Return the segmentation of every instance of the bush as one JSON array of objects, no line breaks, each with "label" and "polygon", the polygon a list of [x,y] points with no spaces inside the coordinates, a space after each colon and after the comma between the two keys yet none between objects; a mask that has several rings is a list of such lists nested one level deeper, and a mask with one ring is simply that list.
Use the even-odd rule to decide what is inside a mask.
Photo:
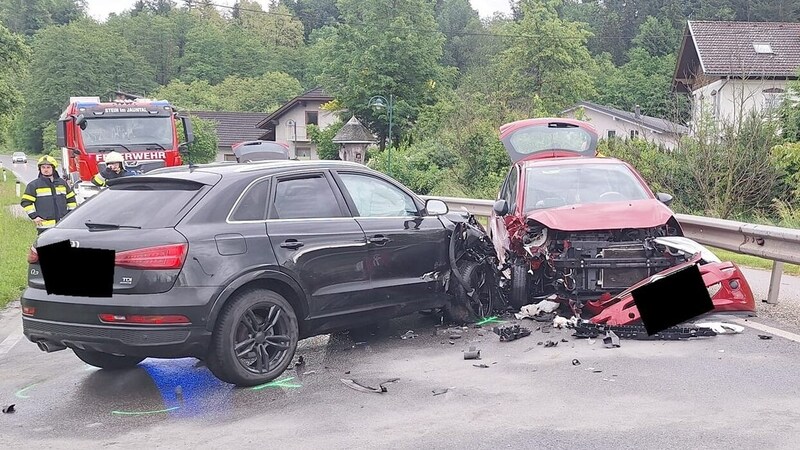
[{"label": "bush", "polygon": [[408,187],[416,193],[422,195],[427,195],[432,193],[444,176],[443,170],[434,163],[428,156],[432,142],[424,142],[416,145],[391,148],[391,173],[389,169],[389,150],[380,151],[372,155],[367,165],[371,168],[388,174]]},{"label": "bush", "polygon": [[[188,146],[188,154],[184,158],[184,164],[201,164],[215,161],[217,156],[218,139],[214,123],[210,121],[192,115],[190,117],[194,135],[194,142]],[[182,123],[178,121],[178,133],[179,141],[184,140],[184,133]]]},{"label": "bush", "polygon": [[332,141],[333,138],[344,125],[341,121],[338,121],[328,126],[324,130],[320,130],[319,126],[313,125],[309,125],[307,130],[310,140],[317,145],[317,154],[320,159],[327,160],[339,160],[339,145]]}]

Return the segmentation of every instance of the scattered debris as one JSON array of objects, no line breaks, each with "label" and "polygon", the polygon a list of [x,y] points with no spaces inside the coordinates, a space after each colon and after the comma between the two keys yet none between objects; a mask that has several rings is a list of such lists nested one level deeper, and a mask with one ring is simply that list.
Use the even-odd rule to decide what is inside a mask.
[{"label": "scattered debris", "polygon": [[442,389],[436,389],[432,391],[433,395],[435,396],[444,394],[448,392],[450,388],[446,388]]},{"label": "scattered debris", "polygon": [[702,328],[708,328],[712,330],[718,334],[735,334],[744,332],[744,327],[737,325],[728,323],[720,322],[705,322],[703,323],[696,323],[695,326]]},{"label": "scattered debris", "polygon": [[16,412],[15,411],[15,404],[11,404],[3,408],[2,411],[4,414],[8,414]]},{"label": "scattered debris", "polygon": [[561,329],[561,328],[565,328],[570,325],[573,326],[577,325],[578,319],[577,317],[572,317],[571,319],[567,319],[561,316],[557,316],[553,321],[553,327]]},{"label": "scattered debris", "polygon": [[352,372],[350,371],[347,371],[343,373],[347,374],[350,374]]},{"label": "scattered debris", "polygon": [[596,341],[595,339],[589,338],[587,341],[587,342],[589,345],[593,345]]},{"label": "scattered debris", "polygon": [[575,366],[579,365],[582,363],[577,359],[573,359],[572,361],[572,365]]},{"label": "scattered debris", "polygon": [[316,374],[316,371],[314,370],[309,370],[311,371],[307,371],[302,374],[303,376],[312,375]]},{"label": "scattered debris", "polygon": [[295,367],[299,367],[304,365],[305,363],[304,356],[300,355],[302,356],[299,356],[298,360],[295,364]]},{"label": "scattered debris", "polygon": [[459,333],[453,333],[448,337],[451,339],[459,339],[463,336]]},{"label": "scattered debris", "polygon": [[344,384],[352,389],[362,392],[369,393],[384,393],[388,391],[384,385],[390,383],[394,382],[399,381],[399,378],[394,378],[383,382],[379,384],[379,388],[364,385],[359,383],[354,380],[350,379],[340,379]]},{"label": "scattered debris", "polygon": [[536,344],[538,345],[542,345],[545,344],[541,341],[540,341]]},{"label": "scattered debris", "polygon": [[513,341],[522,337],[525,337],[531,334],[531,332],[528,328],[522,327],[518,325],[511,325],[513,326],[495,327],[493,329],[494,333],[498,334],[501,342]]},{"label": "scattered debris", "polygon": [[607,348],[620,348],[619,338],[612,330],[606,331],[606,336],[603,340],[604,344]]},{"label": "scattered debris", "polygon": [[558,345],[558,341],[556,341],[548,340],[544,345],[545,348],[552,347],[554,347]]},{"label": "scattered debris", "polygon": [[726,352],[724,351],[726,350],[720,350],[717,352],[722,353]]},{"label": "scattered debris", "polygon": [[772,336],[770,335],[765,335],[759,334],[758,337],[763,340],[768,340],[772,339]]},{"label": "scattered debris", "polygon": [[567,339],[563,338],[562,337],[561,342],[568,343],[569,341]]},{"label": "scattered debris", "polygon": [[603,378],[603,381],[614,382],[617,380],[607,378]]},{"label": "scattered debris", "polygon": [[464,352],[464,359],[467,360],[480,359],[480,350],[478,349],[474,346],[470,347],[469,351]]},{"label": "scattered debris", "polygon": [[709,328],[695,327],[672,327],[661,331],[650,336],[643,325],[628,325],[616,326],[601,324],[595,324],[588,321],[583,321],[574,327],[575,331],[572,337],[581,338],[596,338],[607,331],[612,331],[621,338],[626,339],[651,340],[674,340],[704,337],[717,336],[716,332]]},{"label": "scattered debris", "polygon": [[452,340],[450,340],[449,343],[450,345],[454,345],[456,343]]},{"label": "scattered debris", "polygon": [[487,365],[482,363],[483,364],[473,364],[473,367],[483,368],[487,368],[491,367]]},{"label": "scattered debris", "polygon": [[410,339],[418,337],[418,335],[412,330],[408,330],[405,334],[401,335],[401,339],[406,340],[406,339]]},{"label": "scattered debris", "polygon": [[593,369],[592,372],[595,373],[602,373],[602,370],[600,369]]},{"label": "scattered debris", "polygon": [[[557,310],[560,305],[558,302],[547,300],[543,300],[536,304],[532,304],[521,307],[519,313],[515,313],[515,317],[518,319],[529,318],[533,319],[541,313],[552,313]],[[551,298],[555,298],[555,296],[551,296]]]}]

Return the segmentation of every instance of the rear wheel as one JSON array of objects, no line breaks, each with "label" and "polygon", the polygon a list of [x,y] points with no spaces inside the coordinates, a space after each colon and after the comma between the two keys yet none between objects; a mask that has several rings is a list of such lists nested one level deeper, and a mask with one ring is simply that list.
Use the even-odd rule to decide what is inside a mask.
[{"label": "rear wheel", "polygon": [[471,297],[468,292],[457,280],[453,280],[453,296],[445,311],[450,320],[459,323],[475,322],[491,315],[495,305],[496,294],[491,290],[497,287],[492,285],[493,279],[486,266],[473,261],[465,261],[460,264],[461,276],[474,291]]},{"label": "rear wheel", "polygon": [[207,365],[214,375],[223,381],[241,386],[251,386],[269,382],[282,374],[293,358],[297,346],[299,334],[298,324],[295,312],[287,300],[276,292],[262,289],[255,289],[243,293],[229,303],[221,313],[216,324],[207,361]]},{"label": "rear wheel", "polygon": [[119,356],[101,352],[73,349],[73,351],[79,359],[90,365],[104,369],[111,370],[116,370],[133,368],[146,358],[142,357],[126,356]]},{"label": "rear wheel", "polygon": [[509,297],[509,301],[512,306],[518,309],[525,305],[529,304],[528,294],[529,296],[529,279],[528,266],[524,263],[514,262],[511,266],[511,291]]}]

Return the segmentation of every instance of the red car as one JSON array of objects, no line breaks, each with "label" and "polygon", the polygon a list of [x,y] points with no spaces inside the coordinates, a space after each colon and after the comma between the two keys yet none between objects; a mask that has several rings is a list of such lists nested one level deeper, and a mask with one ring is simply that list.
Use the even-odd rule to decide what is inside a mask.
[{"label": "red car", "polygon": [[540,118],[509,123],[500,127],[500,137],[513,163],[500,191],[489,224],[490,234],[501,263],[507,263],[510,281],[509,303],[517,308],[549,298],[568,305],[576,316],[611,325],[624,325],[639,321],[639,316],[630,293],[631,289],[654,276],[664,276],[666,270],[697,263],[711,295],[716,311],[755,311],[755,302],[751,290],[741,271],[734,263],[721,261],[706,248],[683,236],[682,230],[669,206],[672,196],[662,193],[654,194],[639,173],[626,162],[597,154],[598,133],[590,123],[570,119]]}]

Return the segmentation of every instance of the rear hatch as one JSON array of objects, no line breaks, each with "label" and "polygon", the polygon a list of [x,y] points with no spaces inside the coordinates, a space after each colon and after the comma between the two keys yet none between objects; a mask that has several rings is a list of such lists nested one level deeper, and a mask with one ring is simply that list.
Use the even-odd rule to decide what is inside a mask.
[{"label": "rear hatch", "polygon": [[597,149],[598,135],[593,126],[586,122],[571,119],[551,118],[540,118],[536,119],[527,119],[506,124],[500,127],[500,138],[509,156],[514,163],[528,159],[549,158],[563,156],[578,156],[595,157]]},{"label": "rear hatch", "polygon": [[[73,247],[115,250],[114,294],[152,294],[166,292],[172,288],[182,268],[189,249],[189,241],[174,228],[220,178],[219,174],[196,173],[171,176],[149,176],[129,177],[113,180],[110,187],[82,204],[55,227],[45,232],[38,238],[35,247],[69,240]],[[34,248],[29,257],[29,287],[44,289],[44,281]],[[92,274],[82,272],[80,267],[72,267],[66,260],[63,269],[70,272],[69,277],[77,283],[91,282]]]}]

